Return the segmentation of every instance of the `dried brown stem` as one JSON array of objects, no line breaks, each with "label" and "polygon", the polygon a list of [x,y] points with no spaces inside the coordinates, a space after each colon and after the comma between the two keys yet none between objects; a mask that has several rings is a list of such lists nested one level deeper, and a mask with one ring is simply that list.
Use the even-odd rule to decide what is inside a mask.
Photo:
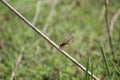
[{"label": "dried brown stem", "polygon": [[54,15],[54,13],[57,3],[58,0],[53,0],[53,3],[51,7],[51,11],[48,16],[47,18],[47,22],[45,24],[43,28],[43,32],[46,32],[51,21]]},{"label": "dried brown stem", "polygon": [[36,8],[36,11],[33,19],[32,24],[35,25],[37,21],[40,14],[40,12],[41,0],[38,0]]},{"label": "dried brown stem", "polygon": [[104,0],[105,10],[105,16],[106,24],[107,32],[109,40],[109,44],[111,49],[111,53],[114,57],[114,52],[113,48],[112,39],[110,32],[109,25],[109,21],[108,17],[109,19],[108,14],[108,6],[109,0]]},{"label": "dried brown stem", "polygon": [[103,20],[105,12],[105,6],[103,6],[100,13],[98,20],[100,22]]},{"label": "dried brown stem", "polygon": [[15,66],[14,70],[12,72],[10,80],[14,80],[14,77],[17,69],[22,59],[23,56],[22,52],[23,54],[24,48],[25,47],[23,47],[17,60]]},{"label": "dried brown stem", "polygon": [[115,14],[112,19],[110,23],[110,33],[112,37],[112,33],[114,25],[116,21],[120,14],[120,8]]}]

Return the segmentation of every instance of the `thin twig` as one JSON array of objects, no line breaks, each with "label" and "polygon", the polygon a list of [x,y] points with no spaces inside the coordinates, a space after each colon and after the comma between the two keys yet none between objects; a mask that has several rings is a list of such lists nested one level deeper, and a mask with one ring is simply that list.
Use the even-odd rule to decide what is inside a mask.
[{"label": "thin twig", "polygon": [[73,0],[71,4],[70,5],[70,10],[74,8],[77,3],[77,1],[75,0]]},{"label": "thin twig", "polygon": [[111,53],[114,57],[114,52],[113,47],[112,40],[110,32],[109,25],[108,12],[108,3],[109,1],[108,0],[104,0],[105,10],[105,14],[106,26],[108,35],[110,48],[111,48]]},{"label": "thin twig", "polygon": [[[72,57],[66,52],[64,50],[60,49],[60,47],[48,37],[35,26],[31,23],[23,16],[17,11],[8,3],[4,0],[1,0],[4,5],[9,8],[12,12],[16,14],[16,16],[17,16],[22,20],[30,27],[36,32],[40,35],[54,47],[65,56],[69,59],[80,68],[84,71],[86,72],[86,68],[83,66],[76,60]],[[89,71],[88,70],[88,74],[96,80],[100,80],[98,78]]]},{"label": "thin twig", "polygon": [[105,6],[103,6],[100,12],[100,14],[98,20],[100,22],[103,20],[105,12]]},{"label": "thin twig", "polygon": [[110,33],[112,37],[112,33],[114,25],[116,21],[120,14],[120,8],[115,14],[112,19],[110,23]]},{"label": "thin twig", "polygon": [[22,59],[23,55],[24,47],[23,47],[18,58],[16,62],[15,67],[11,75],[11,76],[10,80],[14,80],[14,77],[17,69]]},{"label": "thin twig", "polygon": [[57,3],[58,0],[53,0],[53,3],[51,7],[51,11],[48,16],[47,18],[47,22],[45,24],[43,28],[43,32],[46,32],[50,23],[50,21],[53,21],[51,20],[54,15],[54,13]]},{"label": "thin twig", "polygon": [[40,12],[41,0],[38,0],[36,8],[36,11],[33,19],[32,24],[35,25],[37,21],[40,14]]}]

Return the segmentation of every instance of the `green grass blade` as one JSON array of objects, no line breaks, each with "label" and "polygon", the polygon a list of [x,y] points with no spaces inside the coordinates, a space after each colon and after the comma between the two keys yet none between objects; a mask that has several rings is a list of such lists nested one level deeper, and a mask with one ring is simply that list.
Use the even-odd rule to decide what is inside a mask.
[{"label": "green grass blade", "polygon": [[89,68],[89,59],[88,57],[86,68],[85,80],[89,80],[89,76],[88,72]]},{"label": "green grass blade", "polygon": [[109,80],[111,80],[111,76],[109,67],[108,63],[105,52],[102,42],[100,46],[100,47],[102,54],[103,60],[104,60],[107,71]]},{"label": "green grass blade", "polygon": [[[93,76],[94,67],[93,69],[93,63],[92,61],[91,72]],[[92,78],[91,76],[90,80],[94,79]]]}]

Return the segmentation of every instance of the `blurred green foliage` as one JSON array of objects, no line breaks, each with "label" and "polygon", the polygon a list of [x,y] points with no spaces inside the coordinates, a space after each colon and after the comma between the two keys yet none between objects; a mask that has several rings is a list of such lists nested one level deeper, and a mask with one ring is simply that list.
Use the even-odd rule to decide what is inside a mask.
[{"label": "blurred green foliage", "polygon": [[[62,42],[67,39],[71,36],[75,37],[73,41],[68,45],[63,48],[66,51],[72,56],[79,61],[82,65],[86,66],[88,62],[87,61],[89,56],[90,63],[89,61],[89,67],[88,69],[93,72],[96,76],[102,80],[106,80],[109,78],[108,77],[100,49],[100,42],[102,41],[104,43],[106,54],[107,59],[108,57],[109,66],[111,73],[112,77],[112,80],[118,80],[120,75],[120,67],[119,69],[120,63],[120,26],[119,28],[120,22],[120,16],[118,19],[115,23],[113,30],[112,39],[115,53],[115,57],[113,59],[113,57],[110,53],[110,49],[108,39],[105,20],[104,18],[104,14],[101,13],[103,9],[104,5],[103,0],[58,0],[58,2],[55,8],[54,14],[45,34],[49,37],[55,42],[59,45]],[[14,70],[15,64],[18,57],[20,53],[22,48],[25,47],[25,49],[23,53],[23,58],[16,72],[15,76],[15,80],[83,80],[85,79],[86,73],[77,67],[69,60],[65,57],[40,36],[34,31],[29,27],[21,20],[0,2],[0,80],[6,80],[10,79],[12,71]],[[38,0],[9,0],[8,2],[18,11],[29,20],[32,22],[36,9],[37,4]],[[42,31],[44,30],[44,26],[47,22],[48,15],[49,15],[51,11],[51,7],[53,4],[53,0],[41,0],[42,2],[40,8],[40,13],[39,18],[36,24],[37,27]],[[114,15],[120,7],[120,1],[118,0],[110,0],[109,5],[109,20],[111,20]]]}]

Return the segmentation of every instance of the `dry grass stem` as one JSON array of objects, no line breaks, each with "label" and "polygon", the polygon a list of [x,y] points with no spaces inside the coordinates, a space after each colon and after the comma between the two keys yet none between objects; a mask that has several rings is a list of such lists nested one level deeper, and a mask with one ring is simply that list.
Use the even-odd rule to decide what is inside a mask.
[{"label": "dry grass stem", "polygon": [[100,10],[100,14],[98,20],[100,22],[103,20],[105,12],[105,6],[103,6],[101,12]]},{"label": "dry grass stem", "polygon": [[22,59],[23,56],[22,52],[23,54],[24,48],[25,47],[23,47],[17,60],[15,66],[14,70],[12,72],[10,80],[14,80],[14,77],[17,69]]},{"label": "dry grass stem", "polygon": [[33,19],[32,24],[35,25],[37,21],[40,14],[40,12],[41,0],[38,0],[36,8],[36,11]]},{"label": "dry grass stem", "polygon": [[71,8],[70,9],[74,8],[77,2],[75,1],[77,0],[73,0],[70,6]]},{"label": "dry grass stem", "polygon": [[48,16],[47,18],[47,22],[45,24],[43,28],[43,32],[46,32],[51,21],[54,15],[54,13],[58,0],[53,0],[53,2],[51,6],[51,11]]},{"label": "dry grass stem", "polygon": [[109,44],[111,49],[111,53],[113,56],[114,58],[114,51],[112,42],[112,38],[110,32],[109,23],[108,10],[108,6],[109,0],[104,0],[105,10],[105,18],[107,31],[108,36],[109,40]]},{"label": "dry grass stem", "polygon": [[112,19],[110,23],[110,33],[112,37],[112,33],[114,25],[116,21],[120,14],[120,8],[115,14]]}]

